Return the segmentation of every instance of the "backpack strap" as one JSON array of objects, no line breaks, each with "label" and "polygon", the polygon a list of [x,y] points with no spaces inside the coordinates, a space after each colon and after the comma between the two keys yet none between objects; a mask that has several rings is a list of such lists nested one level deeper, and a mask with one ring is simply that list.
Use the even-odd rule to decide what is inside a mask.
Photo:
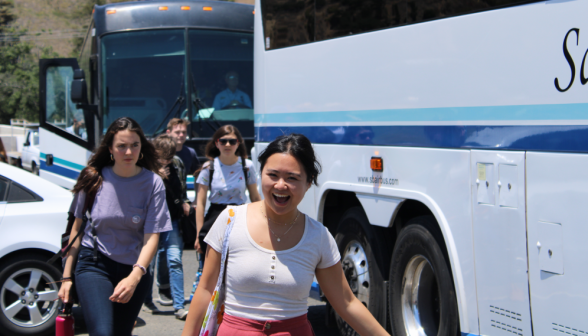
[{"label": "backpack strap", "polygon": [[213,177],[214,171],[214,159],[211,161],[209,161],[210,163],[208,167],[209,171],[209,180],[208,187],[212,194],[211,187],[211,185]]},{"label": "backpack strap", "polygon": [[[47,263],[52,264],[59,258],[62,258],[67,255],[67,254],[77,239],[85,230],[85,226],[87,219],[85,214],[84,216],[82,225],[76,235],[67,246],[61,249],[60,251],[47,261]],[[96,192],[93,192],[85,198],[84,207],[83,209],[86,214],[90,212],[93,204],[96,196]],[[69,212],[68,215],[68,223],[66,229],[66,233],[62,237],[62,241],[65,237],[69,237],[75,221],[75,217],[73,213]],[[61,242],[64,243],[64,241]]]},{"label": "backpack strap", "polygon": [[247,187],[247,177],[249,169],[248,168],[246,165],[246,159],[242,157],[241,158],[242,168],[244,176],[245,184]]}]

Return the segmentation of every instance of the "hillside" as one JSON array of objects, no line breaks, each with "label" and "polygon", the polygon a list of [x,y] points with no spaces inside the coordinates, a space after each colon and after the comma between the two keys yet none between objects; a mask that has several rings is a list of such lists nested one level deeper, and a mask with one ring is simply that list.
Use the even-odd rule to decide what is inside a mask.
[{"label": "hillside", "polygon": [[[91,0],[14,0],[14,13],[17,18],[11,25],[29,30],[25,36],[20,37],[20,41],[29,41],[35,45],[39,49],[50,46],[60,57],[68,57],[77,56],[78,48],[86,32],[89,22],[91,16],[91,12],[94,4],[103,4],[116,2],[120,2],[123,0],[103,0],[99,1]],[[236,0],[235,2],[254,4],[254,0]]]}]

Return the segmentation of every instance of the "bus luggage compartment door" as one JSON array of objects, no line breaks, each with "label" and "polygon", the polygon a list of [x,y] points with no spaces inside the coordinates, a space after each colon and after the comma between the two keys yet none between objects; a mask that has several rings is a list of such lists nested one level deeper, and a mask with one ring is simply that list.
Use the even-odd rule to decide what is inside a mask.
[{"label": "bus luggage compartment door", "polygon": [[487,151],[471,150],[471,177],[475,263],[480,334],[485,335],[532,336],[529,296],[529,284],[527,274],[526,226],[525,213],[525,152]]},{"label": "bus luggage compartment door", "polygon": [[527,204],[529,275],[534,336],[560,335],[573,336],[588,336],[588,322],[585,317],[588,306],[588,288],[585,283],[588,276],[587,258],[588,246],[586,239],[588,235],[588,180],[586,176],[586,166],[588,166],[588,155],[584,154],[527,152]]}]

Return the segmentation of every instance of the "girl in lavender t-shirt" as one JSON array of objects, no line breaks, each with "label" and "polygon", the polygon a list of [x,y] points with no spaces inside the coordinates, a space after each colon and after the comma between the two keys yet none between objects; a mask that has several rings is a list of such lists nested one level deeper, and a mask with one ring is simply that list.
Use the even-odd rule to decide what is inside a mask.
[{"label": "girl in lavender t-shirt", "polygon": [[[165,187],[157,172],[159,168],[154,147],[145,137],[138,123],[130,118],[124,117],[116,120],[109,127],[100,145],[80,174],[73,190],[75,197],[70,210],[76,217],[70,236],[72,240],[82,228],[84,211],[88,206],[91,220],[85,226],[82,239],[75,241],[66,259],[59,296],[66,304],[70,299],[71,286],[75,286],[84,314],[89,335],[130,335],[146,294],[151,290],[147,268],[156,252],[160,233],[172,230],[171,221],[166,202]],[[94,202],[85,200],[95,194]]]}]

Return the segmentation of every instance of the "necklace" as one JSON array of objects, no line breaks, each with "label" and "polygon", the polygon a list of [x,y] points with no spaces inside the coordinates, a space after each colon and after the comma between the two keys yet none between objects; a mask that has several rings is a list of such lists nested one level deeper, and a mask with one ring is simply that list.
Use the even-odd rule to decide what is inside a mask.
[{"label": "necklace", "polygon": [[284,223],[278,223],[274,221],[267,217],[265,213],[262,210],[262,213],[268,222],[271,221],[277,224],[283,225],[285,226],[289,224],[290,226],[290,228],[285,232],[281,235],[277,235],[271,228],[268,224],[268,227],[270,231],[276,238],[277,242],[279,242],[281,241],[281,237],[285,236],[294,226],[294,225],[299,217],[300,213],[299,210],[296,217],[291,223],[282,224]]}]

